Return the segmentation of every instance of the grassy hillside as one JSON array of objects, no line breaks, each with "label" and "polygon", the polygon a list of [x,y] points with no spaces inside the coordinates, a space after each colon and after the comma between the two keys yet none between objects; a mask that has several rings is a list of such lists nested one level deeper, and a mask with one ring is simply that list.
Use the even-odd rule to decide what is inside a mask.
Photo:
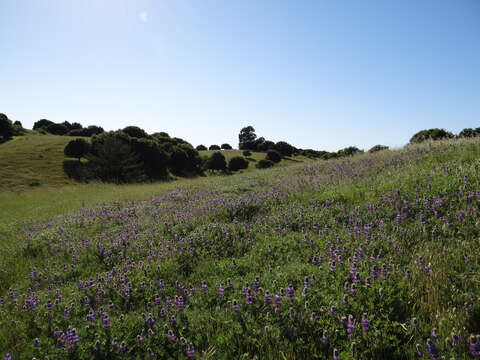
[{"label": "grassy hillside", "polygon": [[343,359],[414,359],[421,351],[423,358],[469,359],[480,331],[480,262],[478,257],[480,188],[480,142],[476,138],[410,146],[401,150],[359,155],[351,158],[304,163],[224,177],[213,177],[167,184],[131,185],[115,188],[129,200],[91,205],[90,195],[102,202],[112,198],[112,188],[85,185],[84,206],[80,201],[82,192],[63,192],[64,207],[47,206],[49,194],[36,198],[45,216],[18,227],[29,217],[35,217],[25,201],[25,209],[10,200],[13,211],[5,210],[4,228],[9,240],[0,256],[0,356],[11,352],[14,358],[86,359],[201,358],[331,359],[336,354]]},{"label": "grassy hillside", "polygon": [[0,191],[22,191],[33,187],[42,186],[55,187],[75,183],[67,177],[63,170],[63,161],[64,157],[63,150],[66,145],[74,137],[46,135],[30,135],[26,136],[17,137],[12,140],[0,145]]}]

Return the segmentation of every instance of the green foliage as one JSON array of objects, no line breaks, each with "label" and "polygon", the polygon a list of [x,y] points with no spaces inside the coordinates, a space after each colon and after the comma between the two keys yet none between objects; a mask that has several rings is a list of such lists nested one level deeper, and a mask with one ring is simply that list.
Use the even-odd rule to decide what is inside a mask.
[{"label": "green foliage", "polygon": [[232,158],[231,158],[228,163],[228,169],[231,171],[237,171],[243,169],[247,169],[249,165],[249,163],[244,157],[236,156]]},{"label": "green foliage", "polygon": [[242,128],[239,134],[239,149],[242,150],[256,150],[255,141],[257,137],[255,133],[255,129],[251,126],[247,126],[247,127]]},{"label": "green foliage", "polygon": [[269,150],[275,150],[275,144],[273,141],[265,140],[257,144],[256,149],[259,151],[265,152]]},{"label": "green foliage", "polygon": [[337,154],[339,157],[352,156],[361,153],[363,153],[363,150],[361,150],[354,146],[349,146],[351,147],[347,147],[338,151]]},{"label": "green foliage", "polygon": [[278,163],[281,161],[282,157],[282,156],[278,151],[274,150],[268,150],[266,156],[266,160],[268,160],[274,163]]},{"label": "green foliage", "polygon": [[284,141],[280,141],[275,144],[275,150],[279,152],[282,156],[292,156],[296,150],[296,148]]},{"label": "green foliage", "polygon": [[204,151],[208,150],[207,147],[201,144],[202,145],[198,145],[196,148],[197,151]]},{"label": "green foliage", "polygon": [[51,121],[46,119],[42,119],[34,123],[33,128],[33,130],[38,130],[43,128],[44,129],[50,125],[54,124],[55,123]]},{"label": "green foliage", "polygon": [[14,134],[14,127],[11,120],[4,114],[0,112],[0,142],[5,141],[6,141],[12,138]]},{"label": "green foliage", "polygon": [[65,125],[57,123],[53,123],[45,127],[45,131],[53,135],[66,135],[68,131],[67,127]]},{"label": "green foliage", "polygon": [[453,138],[454,136],[452,133],[447,131],[443,129],[435,128],[431,128],[433,129],[424,130],[420,131],[413,135],[411,139],[410,138],[410,143],[420,143],[424,141],[431,140],[437,140]]},{"label": "green foliage", "polygon": [[122,183],[127,183],[143,181],[146,177],[144,167],[139,155],[134,153],[128,141],[117,134],[114,134],[101,138],[102,142],[93,140],[92,149],[95,153],[90,153],[86,156],[89,161],[88,165],[95,177],[105,182]]},{"label": "green foliage", "polygon": [[244,150],[243,152],[242,150],[242,153],[244,157],[248,157],[252,156],[252,152],[248,150]]},{"label": "green foliage", "polygon": [[209,148],[209,150],[221,150],[220,146],[213,144],[215,145],[210,145]]},{"label": "green foliage", "polygon": [[131,137],[136,138],[147,138],[148,136],[148,134],[142,129],[136,126],[126,126],[122,131]]},{"label": "green foliage", "polygon": [[480,127],[474,129],[470,128],[466,128],[461,131],[458,135],[459,138],[467,138],[480,136]]},{"label": "green foliage", "polygon": [[388,146],[380,145],[376,145],[374,146],[370,149],[367,151],[370,153],[372,153],[384,150],[388,150],[389,148]]},{"label": "green foliage", "polygon": [[205,165],[206,169],[213,170],[218,170],[225,171],[227,167],[225,156],[220,152],[214,152],[207,160]]},{"label": "green foliage", "polygon": [[82,157],[84,157],[90,150],[90,145],[86,140],[78,138],[73,140],[68,143],[64,150],[64,152],[65,156],[69,157],[78,158],[79,162]]},{"label": "green foliage", "polygon": [[269,168],[274,166],[274,162],[270,161],[272,160],[262,159],[256,165],[257,168],[260,169],[264,169]]},{"label": "green foliage", "polygon": [[130,140],[133,151],[139,155],[144,167],[145,172],[148,177],[152,179],[162,179],[167,177],[168,173],[169,154],[164,151],[157,141],[151,139],[141,138],[139,139],[135,138]]},{"label": "green foliage", "polygon": [[232,146],[227,143],[225,143],[221,145],[221,149],[224,150],[232,150]]}]

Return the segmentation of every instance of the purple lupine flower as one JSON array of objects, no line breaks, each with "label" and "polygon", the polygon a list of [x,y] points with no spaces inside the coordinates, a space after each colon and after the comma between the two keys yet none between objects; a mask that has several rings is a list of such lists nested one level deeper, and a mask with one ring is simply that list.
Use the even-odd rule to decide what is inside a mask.
[{"label": "purple lupine flower", "polygon": [[109,316],[105,314],[103,317],[102,322],[104,328],[106,329],[110,328],[110,320]]},{"label": "purple lupine flower", "polygon": [[225,293],[225,289],[223,284],[220,284],[218,288],[218,294],[221,299],[223,299]]},{"label": "purple lupine flower", "polygon": [[12,360],[12,356],[11,353],[6,353],[3,358],[3,360]]},{"label": "purple lupine flower", "polygon": [[432,268],[431,263],[428,263],[428,264],[424,266],[424,273],[426,276],[430,276],[432,271]]},{"label": "purple lupine flower", "polygon": [[39,339],[37,338],[35,338],[33,344],[33,345],[35,348],[39,348],[41,347],[41,343]]},{"label": "purple lupine flower", "polygon": [[435,328],[433,328],[431,332],[431,337],[435,339],[439,337],[438,336],[437,329]]},{"label": "purple lupine flower", "polygon": [[382,279],[387,279],[388,275],[388,271],[387,266],[386,264],[382,264],[380,272]]},{"label": "purple lupine flower", "polygon": [[377,269],[376,265],[373,265],[371,269],[371,273],[370,274],[372,279],[375,280],[378,276],[378,267]]},{"label": "purple lupine flower", "polygon": [[75,347],[76,343],[78,343],[80,340],[79,336],[76,329],[75,328],[71,328],[69,327],[66,331],[64,335],[64,339],[68,347],[71,348]]},{"label": "purple lupine flower", "polygon": [[272,304],[272,300],[271,295],[268,290],[267,290],[264,295],[264,299],[265,305],[268,305]]},{"label": "purple lupine flower", "polygon": [[192,344],[189,344],[188,348],[187,349],[186,354],[188,358],[194,358],[195,356],[195,350]]},{"label": "purple lupine flower", "polygon": [[322,334],[321,341],[322,344],[324,345],[328,345],[329,343],[329,337],[325,329]]},{"label": "purple lupine flower", "polygon": [[155,324],[155,320],[152,315],[153,314],[149,314],[149,315],[145,317],[145,322],[148,324],[146,325],[153,326]]},{"label": "purple lupine flower", "polygon": [[287,288],[287,296],[290,300],[291,299],[294,297],[294,292],[295,292],[294,288],[292,284],[289,284]]},{"label": "purple lupine flower", "polygon": [[451,336],[452,341],[451,339],[451,341],[453,346],[455,346],[461,344],[463,341],[461,337],[459,335],[452,333]]},{"label": "purple lupine flower", "polygon": [[255,277],[253,281],[252,282],[252,287],[255,292],[257,292],[259,289],[261,285],[259,278],[260,277]]},{"label": "purple lupine flower", "polygon": [[158,294],[157,295],[156,294],[154,298],[154,302],[158,307],[161,303],[161,298]]},{"label": "purple lupine flower", "polygon": [[469,346],[470,355],[475,358],[480,358],[480,336],[476,336],[472,335],[471,337],[470,335]]},{"label": "purple lupine flower", "polygon": [[308,287],[304,287],[301,293],[301,295],[302,297],[306,297],[308,292]]},{"label": "purple lupine flower", "polygon": [[124,341],[122,341],[119,347],[119,352],[121,352],[122,353],[126,351],[127,347]]},{"label": "purple lupine flower", "polygon": [[179,310],[183,310],[185,306],[185,304],[184,300],[182,296],[178,296],[176,299],[176,305]]},{"label": "purple lupine flower", "polygon": [[355,328],[355,324],[356,320],[354,319],[352,315],[349,315],[347,320],[346,331],[347,329],[348,338],[350,339],[354,336]]},{"label": "purple lupine flower", "polygon": [[275,295],[274,300],[275,312],[280,312],[281,310],[281,296],[279,295]]},{"label": "purple lupine flower", "polygon": [[249,285],[250,284],[246,283],[242,286],[242,291],[244,294],[245,296],[248,293],[249,289]]},{"label": "purple lupine flower", "polygon": [[342,299],[342,304],[346,305],[347,304],[349,303],[348,296],[349,295],[345,294]]},{"label": "purple lupine flower", "polygon": [[113,302],[110,302],[109,305],[109,310],[112,311],[115,309],[115,304],[114,306]]},{"label": "purple lupine flower", "polygon": [[144,337],[140,335],[137,335],[136,339],[138,344],[143,345],[144,345],[145,341]]},{"label": "purple lupine flower", "polygon": [[236,300],[233,300],[232,302],[232,306],[231,308],[233,312],[237,312],[240,311],[240,307]]},{"label": "purple lupine flower", "polygon": [[367,313],[363,313],[362,315],[361,322],[361,327],[363,332],[368,332],[369,330],[370,322],[368,318]]},{"label": "purple lupine flower", "polygon": [[173,300],[169,297],[167,297],[165,301],[167,309],[169,310],[170,309],[173,307]]},{"label": "purple lupine flower", "polygon": [[170,322],[172,326],[176,326],[177,325],[177,321],[176,317],[172,315],[170,319]]},{"label": "purple lupine flower", "polygon": [[96,320],[95,312],[94,312],[91,310],[90,310],[86,317],[87,321],[93,324],[95,324]]},{"label": "purple lupine flower", "polygon": [[416,351],[418,356],[421,357],[423,356],[423,352],[420,344],[417,343],[415,346],[416,347]]},{"label": "purple lupine flower", "polygon": [[245,301],[247,305],[249,305],[253,303],[253,299],[254,300],[252,295],[250,291],[249,290],[245,297]]},{"label": "purple lupine flower", "polygon": [[205,294],[207,292],[208,288],[207,284],[204,282],[202,282],[201,285],[201,290],[202,294]]},{"label": "purple lupine flower", "polygon": [[169,340],[173,342],[174,341],[176,341],[177,337],[173,332],[172,330],[168,330],[167,337]]},{"label": "purple lupine flower", "polygon": [[430,355],[430,356],[432,359],[433,360],[438,360],[440,359],[440,355],[439,350],[437,346],[431,339],[427,339],[427,350]]}]

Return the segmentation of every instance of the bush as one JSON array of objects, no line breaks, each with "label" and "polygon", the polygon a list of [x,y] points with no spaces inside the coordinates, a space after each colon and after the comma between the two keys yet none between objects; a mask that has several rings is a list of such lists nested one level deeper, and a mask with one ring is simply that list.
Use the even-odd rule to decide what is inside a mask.
[{"label": "bush", "polygon": [[226,150],[232,150],[232,146],[227,143],[225,143],[221,145],[221,149]]},{"label": "bush", "polygon": [[228,165],[228,169],[231,171],[237,171],[243,169],[247,169],[249,164],[249,162],[243,157],[237,156],[230,159]]},{"label": "bush", "polygon": [[361,150],[354,146],[350,146],[340,150],[337,152],[337,156],[340,157],[351,156],[355,155],[359,153],[363,153],[363,150]]},{"label": "bush", "polygon": [[203,151],[208,150],[206,146],[202,145],[198,145],[196,148],[197,151]]},{"label": "bush", "polygon": [[275,150],[276,150],[283,156],[292,156],[296,150],[296,148],[284,141],[280,141],[275,144]]},{"label": "bush", "polygon": [[86,141],[83,139],[74,139],[68,143],[64,149],[64,152],[65,156],[74,158],[78,158],[79,162],[82,157],[84,157],[90,150],[90,144]]},{"label": "bush", "polygon": [[220,146],[216,145],[210,145],[209,150],[221,150]]},{"label": "bush", "polygon": [[36,122],[35,122],[32,129],[35,130],[36,130],[48,127],[48,126],[53,124],[55,123],[51,121],[46,119],[42,119]]},{"label": "bush", "polygon": [[261,159],[256,165],[257,168],[262,169],[269,168],[274,166],[274,163],[272,161],[265,159]]},{"label": "bush", "polygon": [[431,140],[436,140],[453,138],[454,136],[452,133],[447,131],[443,129],[435,128],[431,128],[433,129],[423,130],[418,132],[410,139],[410,143],[420,143],[424,141]]},{"label": "bush", "polygon": [[280,153],[274,150],[268,150],[266,156],[266,160],[268,160],[274,163],[278,163],[281,161],[282,157]]},{"label": "bush", "polygon": [[218,152],[214,152],[207,160],[205,164],[207,169],[212,170],[222,170],[222,171],[226,170],[227,165],[226,162],[225,157],[222,153]]},{"label": "bush", "polygon": [[367,151],[370,153],[372,153],[384,150],[388,150],[389,148],[388,146],[380,145],[376,145],[374,146],[370,149]]},{"label": "bush", "polygon": [[245,150],[241,153],[246,157],[250,157],[252,154],[252,152],[248,150]]},{"label": "bush", "polygon": [[458,135],[459,138],[464,138],[475,137],[480,136],[480,127],[478,128],[473,129],[471,128],[466,128],[461,131]]},{"label": "bush", "polygon": [[140,156],[140,160],[142,161],[144,166],[144,170],[147,176],[152,179],[158,179],[165,178],[168,173],[168,167],[169,157],[167,153],[162,149],[156,141],[150,139],[140,138],[142,139],[133,138],[131,141],[132,150]]},{"label": "bush", "polygon": [[148,136],[148,134],[142,129],[136,126],[126,126],[122,131],[127,134],[131,137],[136,138],[147,138]]},{"label": "bush", "polygon": [[14,134],[14,127],[11,120],[4,114],[0,113],[0,141],[6,141],[12,138]]},{"label": "bush", "polygon": [[91,152],[86,156],[89,161],[88,166],[91,170],[94,176],[105,182],[124,183],[144,181],[146,177],[144,170],[144,166],[138,154],[134,153],[129,143],[117,133],[111,133],[92,145],[92,149],[95,151],[95,155]]},{"label": "bush", "polygon": [[265,140],[257,144],[257,150],[260,151],[265,152],[269,150],[275,150],[275,144],[273,141]]},{"label": "bush", "polygon": [[55,135],[66,135],[68,131],[68,129],[65,125],[57,123],[54,123],[49,125],[44,129],[49,133]]}]

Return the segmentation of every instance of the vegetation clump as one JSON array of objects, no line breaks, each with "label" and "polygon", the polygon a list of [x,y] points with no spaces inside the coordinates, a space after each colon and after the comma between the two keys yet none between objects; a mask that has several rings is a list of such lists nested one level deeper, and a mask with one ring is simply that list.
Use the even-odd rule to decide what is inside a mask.
[{"label": "vegetation clump", "polygon": [[236,157],[231,158],[228,163],[228,169],[231,171],[236,171],[249,168],[248,167],[249,165],[248,159],[247,161],[244,157],[238,156],[234,156]]}]

